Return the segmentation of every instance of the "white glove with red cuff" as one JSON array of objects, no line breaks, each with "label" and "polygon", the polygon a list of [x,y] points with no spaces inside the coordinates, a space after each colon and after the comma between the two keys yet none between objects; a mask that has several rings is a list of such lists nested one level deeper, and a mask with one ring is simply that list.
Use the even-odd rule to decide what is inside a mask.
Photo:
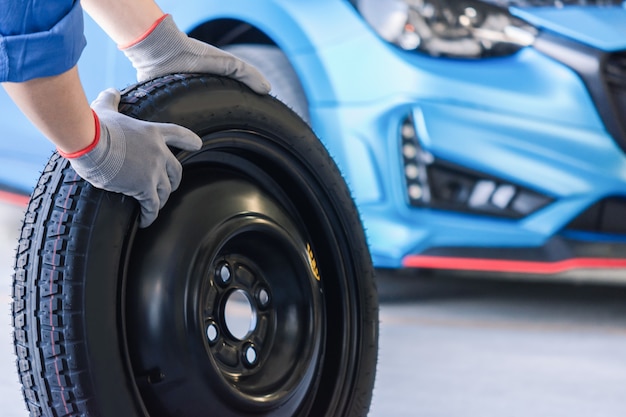
[{"label": "white glove with red cuff", "polygon": [[202,141],[195,133],[183,127],[172,124],[146,122],[129,117],[118,112],[120,93],[114,89],[109,89],[102,92],[92,104],[97,130],[95,141],[88,148],[72,154],[59,153],[68,159],[76,172],[95,187],[124,194],[135,198],[141,206],[140,227],[147,227],[156,219],[159,210],[164,206],[171,192],[178,188],[182,175],[182,167],[167,145],[190,151],[201,149]]},{"label": "white glove with red cuff", "polygon": [[165,15],[155,23],[151,29],[129,46],[119,46],[137,71],[137,78],[139,82],[169,74],[178,73],[206,73],[230,77],[246,84],[254,91],[260,94],[267,94],[270,90],[270,84],[257,69],[232,55],[215,47],[187,36],[184,32],[180,31],[170,15]]}]

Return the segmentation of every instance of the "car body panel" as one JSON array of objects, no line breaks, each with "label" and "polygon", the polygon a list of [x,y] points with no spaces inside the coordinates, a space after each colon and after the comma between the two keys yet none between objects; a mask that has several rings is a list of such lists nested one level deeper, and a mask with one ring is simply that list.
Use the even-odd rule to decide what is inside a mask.
[{"label": "car body panel", "polygon": [[570,6],[566,7],[550,7],[526,8],[522,9],[512,8],[512,13],[517,16],[540,28],[562,35],[605,51],[617,51],[626,48],[626,26],[624,22],[626,18],[626,10],[625,6],[599,7],[594,8],[586,7]]},{"label": "car body panel", "polygon": [[[301,83],[308,102],[312,128],[327,147],[348,181],[363,219],[375,265],[380,268],[430,267],[446,268],[446,258],[457,262],[447,269],[477,268],[475,263],[461,260],[493,256],[491,267],[548,274],[571,269],[618,269],[626,282],[626,266],[620,263],[626,256],[626,234],[596,233],[571,228],[571,224],[591,207],[608,198],[626,199],[626,153],[608,131],[595,98],[577,70],[532,45],[507,56],[473,59],[436,57],[401,49],[381,39],[349,2],[341,0],[258,0],[252,3],[246,0],[193,0],[182,3],[169,0],[160,3],[163,9],[172,12],[180,28],[188,32],[224,19],[246,23],[268,37],[288,58]],[[408,204],[400,142],[400,127],[407,118],[413,121],[422,150],[436,160],[545,196],[551,202],[527,215],[518,218]],[[600,54],[626,50],[626,10],[622,7],[569,7],[513,8],[512,13],[535,25],[541,33],[595,50]],[[22,138],[26,150],[3,141],[3,154],[20,166],[5,164],[0,171],[0,181],[12,189],[25,190],[33,185],[34,165],[40,168],[51,149],[14,109],[0,115],[0,136]],[[79,65],[90,100],[102,89],[112,86],[122,87],[133,82],[134,72],[122,54],[90,20],[86,28],[89,45]],[[568,50],[568,54],[580,53],[580,59],[587,59],[586,51]],[[537,255],[537,259],[524,259],[523,250]],[[513,259],[506,259],[502,249],[510,249]],[[590,255],[593,262],[580,261]],[[8,99],[0,95],[3,107]],[[558,267],[542,267],[542,262]]]}]

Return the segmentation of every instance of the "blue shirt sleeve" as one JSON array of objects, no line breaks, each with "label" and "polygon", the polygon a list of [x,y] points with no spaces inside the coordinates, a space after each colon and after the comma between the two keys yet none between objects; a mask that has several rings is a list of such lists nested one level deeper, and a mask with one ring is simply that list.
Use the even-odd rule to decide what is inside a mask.
[{"label": "blue shirt sleeve", "polygon": [[36,78],[57,75],[65,72],[75,66],[86,44],[82,9],[78,0],[0,0],[0,82],[21,82]]}]

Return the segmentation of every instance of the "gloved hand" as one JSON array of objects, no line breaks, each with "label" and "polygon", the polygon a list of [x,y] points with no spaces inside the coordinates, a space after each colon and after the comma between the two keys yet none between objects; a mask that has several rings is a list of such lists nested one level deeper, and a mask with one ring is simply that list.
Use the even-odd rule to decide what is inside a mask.
[{"label": "gloved hand", "polygon": [[195,133],[183,127],[171,124],[146,122],[131,118],[118,112],[120,93],[114,89],[109,89],[102,92],[92,104],[96,119],[99,123],[99,134],[88,152],[79,156],[66,155],[75,171],[84,179],[96,187],[134,197],[141,205],[140,227],[147,227],[156,219],[158,212],[168,200],[170,193],[179,186],[182,175],[182,167],[167,145],[190,151],[201,149],[202,141]]},{"label": "gloved hand", "polygon": [[267,94],[271,88],[270,84],[257,69],[232,55],[213,46],[188,37],[184,32],[180,31],[170,15],[166,15],[162,20],[156,22],[156,26],[137,42],[128,47],[120,47],[137,71],[137,78],[140,82],[168,74],[179,73],[207,73],[231,77],[246,84],[254,91],[260,94]]}]

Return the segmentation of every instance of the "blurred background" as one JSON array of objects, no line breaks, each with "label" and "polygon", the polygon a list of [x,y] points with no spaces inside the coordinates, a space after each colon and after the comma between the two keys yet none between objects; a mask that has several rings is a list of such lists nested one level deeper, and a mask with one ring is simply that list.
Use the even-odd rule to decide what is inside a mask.
[{"label": "blurred background", "polygon": [[[377,378],[370,417],[454,417],[458,416],[515,417],[541,416],[550,417],[612,417],[625,415],[626,405],[626,288],[620,286],[574,285],[570,283],[551,284],[543,282],[473,279],[415,274],[390,276],[386,274],[379,276],[380,302],[380,346]],[[0,303],[4,309],[0,323],[0,405],[3,417],[27,417],[17,375],[13,350],[10,309],[13,256],[23,212],[23,206],[3,203],[0,207],[0,263],[3,279],[0,288]]]},{"label": "blurred background", "polygon": [[[307,121],[332,154],[350,186],[364,223],[378,277],[381,301],[381,351],[371,416],[617,416],[626,414],[626,119],[626,7],[619,0],[484,0],[318,0],[314,1],[260,0],[251,5],[246,0],[190,0],[183,3],[170,0],[158,2],[190,36],[214,44],[256,65],[272,81],[273,93]],[[10,312],[12,261],[26,199],[53,149],[0,90],[0,263],[4,276],[0,298]],[[87,47],[78,66],[89,98],[111,85],[121,89],[134,82],[134,70],[105,34],[87,17],[86,25]],[[0,344],[0,408],[7,417],[25,415],[12,352],[11,317],[6,314]]]}]

